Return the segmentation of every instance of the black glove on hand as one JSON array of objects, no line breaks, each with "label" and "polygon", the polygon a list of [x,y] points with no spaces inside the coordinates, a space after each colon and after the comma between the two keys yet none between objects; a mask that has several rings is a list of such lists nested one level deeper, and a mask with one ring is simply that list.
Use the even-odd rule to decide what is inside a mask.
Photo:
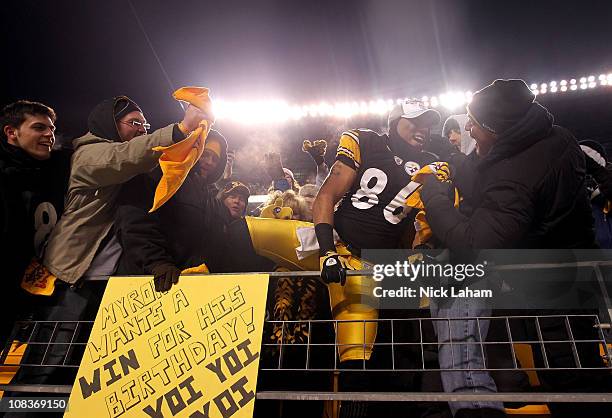
[{"label": "black glove on hand", "polygon": [[178,282],[181,271],[175,266],[171,264],[167,263],[162,263],[164,264],[159,264],[152,268],[152,273],[154,277],[154,283],[156,292],[164,292],[169,291],[173,284],[179,283]]},{"label": "black glove on hand", "polygon": [[324,158],[327,146],[327,142],[324,140],[316,140],[312,142],[308,140],[304,140],[302,150],[307,153],[312,157],[318,167],[324,162]]},{"label": "black glove on hand", "polygon": [[339,283],[343,286],[346,282],[346,270],[353,270],[353,268],[349,265],[346,257],[342,256],[337,253],[332,251],[327,251],[320,259],[321,277],[324,282],[328,284],[333,283]]},{"label": "black glove on hand", "polygon": [[425,181],[420,190],[420,196],[423,203],[426,207],[430,200],[436,196],[443,196],[449,199],[453,204],[454,200],[454,189],[452,183],[448,181],[439,181],[435,175],[428,175],[425,180]]}]

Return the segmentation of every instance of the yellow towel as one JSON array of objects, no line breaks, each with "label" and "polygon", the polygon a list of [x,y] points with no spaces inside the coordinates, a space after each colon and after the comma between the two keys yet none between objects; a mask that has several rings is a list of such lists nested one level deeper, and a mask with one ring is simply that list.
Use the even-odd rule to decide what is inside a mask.
[{"label": "yellow towel", "polygon": [[[190,133],[186,139],[170,146],[164,147],[154,147],[153,151],[161,151],[162,155],[159,160],[162,173],[162,177],[156,189],[153,205],[149,212],[155,211],[171,198],[179,189],[190,171],[202,155],[206,139],[211,128],[211,121],[203,120],[197,129]],[[207,114],[212,114],[211,108],[212,104],[209,95],[209,89],[200,87],[183,87],[173,92],[173,97],[177,100],[187,102],[195,106]]]},{"label": "yellow towel", "polygon": [[204,263],[198,266],[192,267],[182,270],[181,274],[208,274],[210,273],[208,268],[206,264]]},{"label": "yellow towel", "polygon": [[33,258],[31,262],[27,267],[21,282],[22,289],[34,295],[50,296],[54,293],[56,277],[48,271],[46,267],[40,263],[40,262],[37,258]]},{"label": "yellow towel", "polygon": [[[415,227],[418,239],[421,244],[426,243],[432,237],[432,231],[427,221],[423,203],[420,196],[420,186],[419,189],[410,195],[406,201],[406,205],[413,208],[420,209],[415,218]],[[419,183],[423,183],[427,175],[435,174],[439,181],[450,182],[450,168],[446,162],[434,162],[422,168],[411,177],[412,181]],[[454,192],[454,207],[459,207],[460,197],[457,189],[455,187]]]}]

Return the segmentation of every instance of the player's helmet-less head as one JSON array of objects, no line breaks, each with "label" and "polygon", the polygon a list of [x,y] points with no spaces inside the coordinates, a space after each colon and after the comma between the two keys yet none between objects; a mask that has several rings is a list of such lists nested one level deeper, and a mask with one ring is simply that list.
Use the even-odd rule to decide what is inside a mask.
[{"label": "player's helmet-less head", "polygon": [[403,158],[408,158],[416,152],[420,152],[429,140],[430,129],[440,123],[441,119],[440,115],[436,110],[428,108],[421,102],[417,101],[407,101],[396,105],[389,114],[388,121],[390,146],[395,154]]}]

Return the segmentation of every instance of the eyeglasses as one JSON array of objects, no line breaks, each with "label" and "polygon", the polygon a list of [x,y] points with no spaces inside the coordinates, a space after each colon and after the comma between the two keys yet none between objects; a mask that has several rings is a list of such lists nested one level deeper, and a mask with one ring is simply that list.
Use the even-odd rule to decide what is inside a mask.
[{"label": "eyeglasses", "polygon": [[131,120],[127,121],[119,121],[127,125],[130,125],[137,128],[142,128],[146,131],[148,131],[151,127],[151,125],[150,124],[145,122],[141,122],[137,120]]}]

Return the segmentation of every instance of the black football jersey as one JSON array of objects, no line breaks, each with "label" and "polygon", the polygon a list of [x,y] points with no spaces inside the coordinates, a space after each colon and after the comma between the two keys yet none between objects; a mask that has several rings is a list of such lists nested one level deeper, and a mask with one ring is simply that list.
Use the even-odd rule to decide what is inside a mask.
[{"label": "black football jersey", "polygon": [[411,181],[411,176],[421,168],[437,159],[434,154],[415,150],[414,154],[399,156],[394,154],[389,145],[389,137],[366,129],[357,129],[344,132],[341,137],[337,152],[336,159],[355,169],[358,175],[351,188],[342,199],[334,215],[334,226],[343,242],[356,250],[368,248],[398,248],[402,236],[406,233],[408,228],[414,228],[413,223],[416,213],[412,213],[405,205],[406,198],[419,186]]}]

